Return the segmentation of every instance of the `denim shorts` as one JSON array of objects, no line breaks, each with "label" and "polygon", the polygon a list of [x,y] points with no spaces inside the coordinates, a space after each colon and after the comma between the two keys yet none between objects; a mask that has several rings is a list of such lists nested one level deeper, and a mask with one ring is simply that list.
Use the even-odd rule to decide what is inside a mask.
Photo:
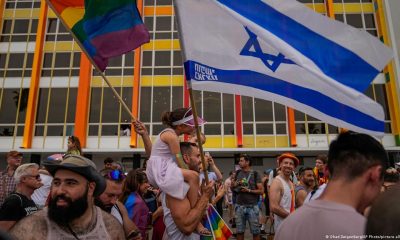
[{"label": "denim shorts", "polygon": [[260,210],[258,206],[257,205],[251,206],[253,205],[236,205],[235,208],[236,225],[237,229],[237,233],[244,233],[245,231],[246,225],[246,221],[248,221],[250,226],[250,231],[253,235],[257,235],[260,234],[259,214]]}]

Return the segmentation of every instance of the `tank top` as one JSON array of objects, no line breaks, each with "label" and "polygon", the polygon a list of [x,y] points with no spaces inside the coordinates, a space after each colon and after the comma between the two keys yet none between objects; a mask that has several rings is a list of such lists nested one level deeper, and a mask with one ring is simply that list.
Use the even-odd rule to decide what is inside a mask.
[{"label": "tank top", "polygon": [[175,131],[171,128],[166,128],[160,132],[156,138],[152,146],[151,156],[155,156],[167,158],[172,158],[176,157],[172,154],[171,153],[169,146],[169,145],[161,140],[161,136],[164,132],[169,131],[173,132],[175,135]]},{"label": "tank top", "polygon": [[[289,182],[288,182],[278,175],[276,178],[277,180],[281,181],[284,190],[283,193],[281,200],[279,204],[284,210],[290,213],[293,206],[292,205],[292,188]],[[275,214],[274,215],[275,222],[274,220],[274,227],[276,233],[277,231],[279,226],[284,219],[279,216]]]},{"label": "tank top", "polygon": [[[108,233],[104,223],[103,218],[101,211],[98,207],[95,207],[95,211],[96,217],[97,218],[96,225],[93,230],[83,235],[78,235],[78,238],[82,240],[108,240],[112,239],[110,235]],[[62,229],[55,223],[50,221],[49,218],[46,218],[48,232],[47,236],[47,240],[61,239],[66,240],[76,240],[76,239],[70,232],[66,232]],[[43,210],[46,211],[46,216],[47,214],[47,207]]]},{"label": "tank top", "polygon": [[166,194],[163,192],[161,195],[162,204],[164,215],[165,230],[167,235],[168,235],[168,239],[175,240],[199,240],[200,236],[196,234],[193,233],[189,235],[186,235],[181,232],[176,225],[172,217],[170,209],[167,207],[166,200]]}]

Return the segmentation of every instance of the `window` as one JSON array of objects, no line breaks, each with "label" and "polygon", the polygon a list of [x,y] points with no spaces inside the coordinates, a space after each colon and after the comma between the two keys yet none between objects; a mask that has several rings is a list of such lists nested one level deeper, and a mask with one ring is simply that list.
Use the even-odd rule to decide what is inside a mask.
[{"label": "window", "polygon": [[234,95],[230,94],[223,94],[223,119],[225,123],[234,121]]},{"label": "window", "polygon": [[61,77],[65,76],[70,77],[75,76],[79,76],[80,60],[81,52],[45,52],[43,57],[42,74],[43,77]]},{"label": "window", "polygon": [[256,99],[254,100],[255,108],[255,117],[256,121],[273,121],[273,112],[272,103],[273,102],[260,99]]},{"label": "window", "polygon": [[363,28],[363,26],[362,15],[360,14],[346,14],[346,16],[347,24],[351,25],[357,28]]},{"label": "window", "polygon": [[216,124],[206,123],[208,124],[204,125],[204,134],[207,135],[221,135],[221,126],[220,124]]},{"label": "window", "polygon": [[75,117],[76,104],[77,88],[40,88],[39,90],[38,107],[36,119],[35,136],[64,136],[64,131],[74,125]]},{"label": "window", "polygon": [[151,91],[152,91],[151,87],[141,87],[140,92],[140,117],[139,119],[143,122],[150,122],[151,120],[151,98],[152,100]]},{"label": "window", "polygon": [[[120,103],[119,103],[118,99],[114,95],[111,89],[111,88],[107,87],[107,86],[103,88],[102,105],[102,122],[105,123],[118,123],[119,119],[119,115],[118,113]],[[121,92],[121,88],[118,88],[118,87],[114,89],[119,93]],[[95,104],[99,104],[93,101],[92,105]]]},{"label": "window", "polygon": [[170,109],[170,100],[171,96],[170,87],[154,87],[153,94],[153,109],[152,113],[153,117],[153,122],[161,122],[161,114],[165,111],[169,111]]},{"label": "window", "polygon": [[253,121],[253,99],[250,97],[242,96],[242,120],[245,121]]},{"label": "window", "polygon": [[[91,95],[89,117],[89,136],[96,136],[100,134],[100,136],[116,136],[120,134],[120,129],[126,127],[126,124],[130,125],[131,117],[115,96],[112,91],[107,85],[103,87],[92,87],[91,91]],[[114,87],[115,89],[124,101],[130,110],[131,109],[132,99],[132,95],[133,87]],[[143,121],[140,117],[139,119]]]},{"label": "window", "polygon": [[[204,92],[203,95],[204,112],[203,115],[204,119],[208,121],[209,122],[221,122],[222,118],[221,113],[221,93],[209,92]],[[219,130],[222,127],[218,125]],[[206,128],[207,129],[209,124],[208,123]]]},{"label": "window", "polygon": [[11,53],[9,57],[9,68],[22,68],[24,63],[25,55],[25,53]]},{"label": "window", "polygon": [[157,16],[156,19],[156,31],[171,31],[172,26],[171,21],[172,21],[172,17],[170,16]]},{"label": "window", "polygon": [[155,54],[155,66],[168,66],[168,68],[171,64],[171,52],[169,51],[156,51]]},{"label": "window", "polygon": [[[23,89],[15,88],[5,88],[0,91],[1,100],[0,105],[0,125],[6,124],[7,125],[18,123],[23,124],[25,120],[26,109],[28,100],[29,90],[28,88],[21,88]],[[16,118],[18,112],[18,120]]]},{"label": "window", "polygon": [[48,41],[72,41],[73,39],[72,35],[70,33],[63,25],[60,21],[59,19],[54,18],[50,18],[48,19],[47,30],[45,40]]},{"label": "window", "polygon": [[11,20],[13,19],[5,20],[4,19],[3,25],[3,29],[1,38],[1,42],[20,42],[35,41],[38,20],[36,19],[17,19]]}]

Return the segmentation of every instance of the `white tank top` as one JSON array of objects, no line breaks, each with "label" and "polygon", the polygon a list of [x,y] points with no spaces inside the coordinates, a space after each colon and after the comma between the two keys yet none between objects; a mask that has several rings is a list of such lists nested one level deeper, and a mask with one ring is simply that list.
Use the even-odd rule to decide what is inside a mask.
[{"label": "white tank top", "polygon": [[[286,211],[290,213],[292,201],[292,196],[290,183],[285,180],[280,176],[279,175],[275,177],[278,180],[282,183],[284,191],[283,190],[283,195],[279,204],[282,208]],[[274,227],[276,233],[277,231],[279,226],[284,219],[275,214],[274,215]]]},{"label": "white tank top", "polygon": [[170,210],[167,206],[166,201],[166,194],[163,192],[161,195],[162,204],[164,216],[164,222],[166,227],[164,235],[166,237],[162,239],[179,240],[199,240],[200,236],[196,234],[193,233],[189,235],[186,235],[181,232],[176,225],[172,217]]},{"label": "white tank top", "polygon": [[[103,218],[101,211],[97,206],[95,211],[97,219],[96,224],[96,225],[93,230],[83,235],[78,235],[79,240],[110,240],[112,239],[110,235],[108,233],[104,223]],[[66,232],[62,229],[55,223],[50,221],[49,218],[46,218],[48,232],[47,236],[47,240],[54,240],[58,239],[67,240],[76,240],[76,239],[70,232]],[[47,216],[47,208],[45,208],[46,214]]]}]

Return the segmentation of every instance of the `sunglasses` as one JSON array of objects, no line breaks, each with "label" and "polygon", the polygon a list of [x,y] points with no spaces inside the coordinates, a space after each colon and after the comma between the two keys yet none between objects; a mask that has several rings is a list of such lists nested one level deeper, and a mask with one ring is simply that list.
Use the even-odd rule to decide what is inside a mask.
[{"label": "sunglasses", "polygon": [[40,180],[40,178],[41,180],[40,175],[27,175],[27,177],[31,177],[37,180]]},{"label": "sunglasses", "polygon": [[106,177],[112,180],[119,181],[120,181],[126,178],[125,174],[120,170],[116,169],[117,170],[113,170],[109,172],[106,176],[108,176]]}]

